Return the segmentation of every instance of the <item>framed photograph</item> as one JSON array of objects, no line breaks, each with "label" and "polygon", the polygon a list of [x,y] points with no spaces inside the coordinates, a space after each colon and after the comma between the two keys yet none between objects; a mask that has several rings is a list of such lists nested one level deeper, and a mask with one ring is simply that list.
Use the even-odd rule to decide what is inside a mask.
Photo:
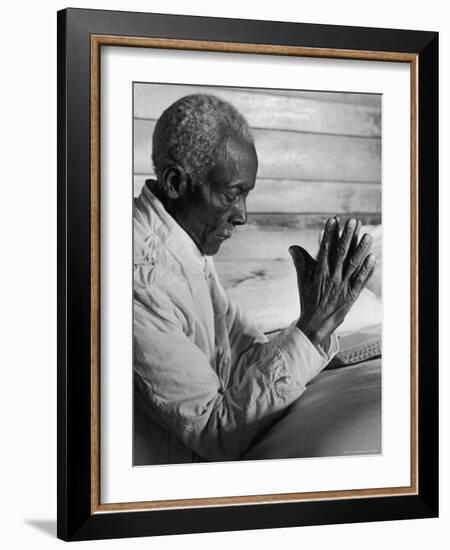
[{"label": "framed photograph", "polygon": [[76,9],[58,12],[58,538],[77,540],[433,517],[438,515],[438,236],[438,35],[434,32],[351,27]]}]

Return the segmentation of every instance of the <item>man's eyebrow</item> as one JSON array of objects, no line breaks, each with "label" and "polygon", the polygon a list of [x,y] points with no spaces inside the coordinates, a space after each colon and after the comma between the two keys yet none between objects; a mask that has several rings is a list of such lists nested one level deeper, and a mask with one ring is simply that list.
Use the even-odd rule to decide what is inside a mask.
[{"label": "man's eyebrow", "polygon": [[248,183],[252,183],[249,181],[239,181],[235,183],[234,183],[228,186],[231,188],[239,187],[242,191],[246,191],[254,188],[254,184],[252,185],[247,185]]}]

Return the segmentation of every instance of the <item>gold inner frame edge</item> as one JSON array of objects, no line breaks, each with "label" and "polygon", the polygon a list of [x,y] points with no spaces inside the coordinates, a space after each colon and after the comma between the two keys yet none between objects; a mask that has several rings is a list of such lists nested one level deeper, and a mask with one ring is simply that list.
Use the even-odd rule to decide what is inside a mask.
[{"label": "gold inner frame edge", "polygon": [[[311,48],[296,46],[208,41],[134,37],[93,34],[91,38],[90,69],[90,161],[91,197],[90,214],[91,239],[90,243],[91,261],[91,457],[91,514],[98,513],[143,510],[153,510],[296,502],[357,498],[418,495],[418,268],[418,69],[418,55],[409,53],[321,48]],[[270,55],[401,62],[410,64],[410,119],[411,185],[410,205],[411,241],[411,386],[410,390],[411,410],[410,486],[330,491],[181,499],[110,503],[101,503],[100,498],[100,320],[100,122],[100,46],[136,47],[199,51],[239,53]]]}]

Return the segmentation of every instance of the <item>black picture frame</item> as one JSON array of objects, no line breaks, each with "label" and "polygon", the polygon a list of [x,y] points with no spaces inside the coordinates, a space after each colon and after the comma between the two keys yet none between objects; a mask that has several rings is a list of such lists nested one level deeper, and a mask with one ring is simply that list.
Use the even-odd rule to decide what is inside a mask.
[{"label": "black picture frame", "polygon": [[[68,9],[58,12],[58,364],[58,507],[57,536],[65,541],[266,528],[437,517],[438,513],[438,33],[433,32],[184,16],[78,9]],[[93,36],[131,37],[296,47],[346,52],[355,56],[360,52],[391,52],[414,55],[417,69],[417,230],[418,246],[417,261],[418,281],[417,304],[418,360],[417,397],[417,462],[418,482],[416,494],[359,498],[319,499],[310,501],[127,511],[97,512],[92,499],[92,486],[98,481],[92,462],[92,357],[97,352],[92,337],[92,266],[95,259],[92,252],[91,141],[92,106],[91,85],[92,40]]]}]

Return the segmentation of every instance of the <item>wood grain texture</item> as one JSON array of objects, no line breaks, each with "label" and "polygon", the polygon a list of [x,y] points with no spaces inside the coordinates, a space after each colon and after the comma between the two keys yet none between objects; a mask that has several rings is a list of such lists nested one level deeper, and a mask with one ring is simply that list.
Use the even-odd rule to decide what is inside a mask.
[{"label": "wood grain texture", "polygon": [[[317,253],[323,224],[316,228],[304,228],[300,230],[291,228],[280,230],[278,226],[248,224],[237,229],[232,237],[223,243],[215,257],[216,260],[225,261],[257,260],[278,261],[290,259],[288,252],[288,247],[295,244],[302,246],[313,256]],[[382,235],[381,228],[363,224],[360,235],[361,237],[364,231],[369,231],[377,240],[373,245],[374,253],[381,259],[381,243]]]},{"label": "wood grain texture", "polygon": [[276,90],[233,88],[206,86],[195,86],[137,83],[134,86],[134,117],[140,119],[157,120],[163,111],[174,102],[184,96],[195,93],[213,94],[233,104],[245,117],[252,128],[277,129],[308,132],[338,134],[352,136],[381,137],[381,96],[377,94],[350,94],[326,92],[304,92]]},{"label": "wood grain texture", "polygon": [[[360,105],[380,109],[381,94],[357,93],[325,91],[292,90],[290,89],[271,89],[255,88],[251,93],[269,93],[272,95],[277,95],[287,97],[293,97],[311,99],[319,101],[346,103],[353,105]],[[244,90],[246,88],[240,88]]]},{"label": "wood grain texture", "polygon": [[231,299],[243,309],[252,321],[256,323],[259,329],[265,332],[270,332],[287,326],[299,316],[299,303],[295,272],[291,260],[256,260],[250,261],[246,260],[222,262],[218,258],[215,262],[216,268],[223,285]]},{"label": "wood grain texture", "polygon": [[[255,145],[259,160],[258,176],[264,178],[274,178],[333,181],[375,182],[381,181],[381,141],[376,138],[351,137],[272,130],[254,130]],[[151,161],[151,147],[154,121],[144,120],[134,120],[134,173],[145,174],[153,171]]]},{"label": "wood grain texture", "polygon": [[[260,212],[289,213],[318,212],[336,214],[353,212],[358,210],[366,212],[378,213],[381,209],[381,186],[376,184],[368,184],[356,182],[332,182],[289,180],[257,179],[255,189],[250,192],[247,201],[247,209],[249,213]],[[134,196],[138,195],[147,178],[154,178],[154,174],[134,175]]]},{"label": "wood grain texture", "polygon": [[[253,213],[248,215],[247,227],[256,226],[262,229],[266,230],[285,231],[291,229],[295,230],[322,229],[325,222],[331,215],[328,213],[313,213],[291,214],[263,213]],[[363,224],[374,225],[381,223],[381,213],[350,212],[341,218],[346,219],[350,217],[354,217],[360,219]]]},{"label": "wood grain texture", "polygon": [[215,256],[215,261],[237,261],[235,262],[260,260],[265,261],[278,261],[291,260],[288,250],[289,246],[296,244],[302,246],[313,255],[317,252],[321,231],[321,229],[307,229],[300,230],[290,228],[282,230],[275,226],[262,227],[257,225],[248,224],[237,229],[232,237],[224,242]]},{"label": "wood grain texture", "polygon": [[[255,260],[251,261],[243,260],[239,262],[222,261],[218,259],[215,263],[218,274],[231,299],[243,309],[251,320],[263,331],[267,333],[273,332],[285,327],[298,318],[300,311],[297,282],[292,260],[270,261]],[[378,324],[381,320],[381,303],[375,296],[374,288],[369,284],[368,288],[373,294],[364,291],[363,295],[357,301],[348,315],[341,329],[345,331],[358,328],[362,322],[366,324]]]}]

